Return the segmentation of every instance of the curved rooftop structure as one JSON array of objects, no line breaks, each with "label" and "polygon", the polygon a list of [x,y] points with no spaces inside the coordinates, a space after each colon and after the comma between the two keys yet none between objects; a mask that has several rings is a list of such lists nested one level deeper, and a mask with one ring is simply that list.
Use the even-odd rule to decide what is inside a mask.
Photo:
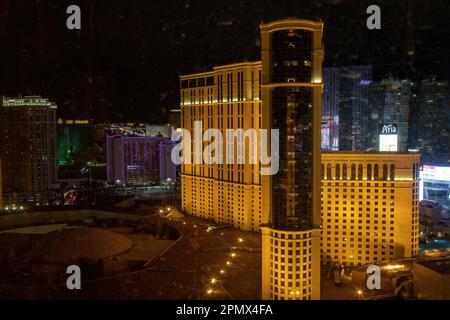
[{"label": "curved rooftop structure", "polygon": [[82,258],[95,260],[105,258],[112,257],[124,252],[131,248],[132,244],[132,240],[122,235],[107,230],[96,228],[66,228],[43,235],[36,239],[27,254],[29,261],[36,262],[54,264],[67,264],[76,263]]}]

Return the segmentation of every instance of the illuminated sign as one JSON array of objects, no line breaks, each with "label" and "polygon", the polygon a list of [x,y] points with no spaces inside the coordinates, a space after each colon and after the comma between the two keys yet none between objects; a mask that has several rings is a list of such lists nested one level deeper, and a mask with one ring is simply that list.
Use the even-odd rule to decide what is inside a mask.
[{"label": "illuminated sign", "polygon": [[398,134],[397,125],[395,124],[380,124],[379,127],[379,134],[382,135],[396,135]]},{"label": "illuminated sign", "polygon": [[389,152],[387,151],[393,152],[397,152],[398,150],[398,137],[399,136],[390,134],[388,135],[380,135],[379,138],[380,143],[379,146],[379,151],[384,152]]},{"label": "illuminated sign", "polygon": [[398,150],[398,134],[397,125],[395,124],[380,124],[379,127],[379,151],[384,152],[397,152]]},{"label": "illuminated sign", "polygon": [[74,120],[70,119],[66,120],[59,119],[58,122],[58,124],[63,124],[65,122],[66,125],[74,125],[72,124],[81,125],[87,125],[89,124],[89,120]]},{"label": "illuminated sign", "polygon": [[450,181],[450,167],[440,167],[436,166],[424,165],[423,168],[422,175],[423,179],[431,180]]}]

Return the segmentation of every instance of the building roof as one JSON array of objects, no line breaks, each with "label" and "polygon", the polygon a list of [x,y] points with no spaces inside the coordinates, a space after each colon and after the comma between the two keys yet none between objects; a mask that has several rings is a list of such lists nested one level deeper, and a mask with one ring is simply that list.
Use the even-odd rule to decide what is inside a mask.
[{"label": "building roof", "polygon": [[450,275],[450,259],[442,259],[438,260],[434,260],[415,262],[418,264],[435,272],[445,275]]},{"label": "building roof", "polygon": [[259,60],[257,61],[244,61],[233,63],[226,64],[222,65],[217,65],[212,68],[212,69],[206,71],[190,73],[191,74],[186,74],[180,75],[180,80],[184,80],[186,79],[200,77],[213,76],[215,71],[227,70],[232,69],[237,69],[245,67],[257,66],[261,66],[263,61]]},{"label": "building roof", "polygon": [[45,263],[58,263],[67,264],[76,263],[82,258],[95,260],[115,256],[129,249],[132,245],[132,240],[122,235],[103,229],[78,227],[76,228],[65,228],[59,231],[54,231],[37,238],[27,253],[31,261]]},{"label": "building roof", "polygon": [[390,152],[368,151],[331,151],[327,152],[323,151],[321,153],[322,158],[336,158],[341,157],[351,159],[378,158],[382,159],[389,158],[387,159],[416,158],[420,158],[420,153],[410,152]]},{"label": "building roof", "polygon": [[420,206],[429,208],[433,208],[441,206],[439,202],[432,200],[421,200],[419,203]]}]

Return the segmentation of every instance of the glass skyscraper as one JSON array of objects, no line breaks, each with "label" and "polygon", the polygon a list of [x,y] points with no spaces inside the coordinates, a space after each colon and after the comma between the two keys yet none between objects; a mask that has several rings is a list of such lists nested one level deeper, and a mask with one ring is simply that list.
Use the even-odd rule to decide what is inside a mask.
[{"label": "glass skyscraper", "polygon": [[262,251],[262,271],[263,299],[320,299],[320,185],[321,119],[322,70],[323,48],[322,39],[323,23],[304,20],[283,20],[261,25],[262,37],[262,79],[263,125],[279,131],[279,172],[271,177],[271,222],[262,229],[263,240]]}]

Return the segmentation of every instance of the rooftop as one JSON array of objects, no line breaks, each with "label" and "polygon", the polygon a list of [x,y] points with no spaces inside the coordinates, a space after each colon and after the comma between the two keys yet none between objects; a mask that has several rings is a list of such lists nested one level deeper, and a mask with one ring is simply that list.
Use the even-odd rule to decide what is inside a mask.
[{"label": "rooftop", "polygon": [[2,106],[7,107],[17,107],[38,106],[44,106],[57,109],[56,103],[53,102],[45,98],[43,98],[39,96],[35,96],[15,97],[17,98],[9,97],[4,97],[3,95],[2,100]]},{"label": "rooftop", "polygon": [[419,264],[426,268],[430,269],[435,272],[445,275],[449,275],[450,273],[450,259],[443,259],[439,260],[434,260],[417,262],[417,264]]}]

